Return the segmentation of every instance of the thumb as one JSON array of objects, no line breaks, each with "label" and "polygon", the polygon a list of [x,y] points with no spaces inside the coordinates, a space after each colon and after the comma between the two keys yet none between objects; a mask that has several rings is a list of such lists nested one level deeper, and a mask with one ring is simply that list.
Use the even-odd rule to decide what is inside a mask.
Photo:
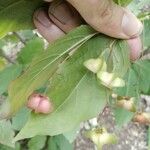
[{"label": "thumb", "polygon": [[70,0],[66,0],[75,7],[88,24],[92,26],[95,29],[100,32],[110,36],[112,37],[126,39],[137,37],[142,31],[143,27],[141,22],[137,19],[135,15],[133,15],[130,11],[125,8],[123,8],[114,3],[113,0]]}]

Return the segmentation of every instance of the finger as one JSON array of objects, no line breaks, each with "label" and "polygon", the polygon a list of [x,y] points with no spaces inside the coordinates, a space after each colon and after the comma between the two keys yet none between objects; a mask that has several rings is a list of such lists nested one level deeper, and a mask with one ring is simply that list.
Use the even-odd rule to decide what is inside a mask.
[{"label": "finger", "polygon": [[76,27],[82,24],[83,21],[82,20],[80,15],[79,14],[72,6],[65,2],[62,2],[58,4],[54,2],[54,3],[51,4],[49,10],[49,16],[54,23],[66,33],[67,33]]},{"label": "finger", "polygon": [[59,38],[65,35],[65,33],[52,22],[48,16],[45,10],[44,9],[40,9],[38,10],[34,13],[34,15],[33,20],[35,25],[39,32],[49,43],[54,41]]},{"label": "finger", "polygon": [[75,7],[88,24],[89,24],[95,29],[100,32],[110,36],[118,38],[127,39],[131,38],[136,37],[142,32],[142,27],[143,29],[142,23],[128,10],[117,5],[111,0],[67,0],[70,3]]},{"label": "finger", "polygon": [[137,37],[132,39],[127,40],[127,42],[130,48],[130,59],[133,61],[139,58],[142,50],[142,42],[140,38],[141,37]]}]

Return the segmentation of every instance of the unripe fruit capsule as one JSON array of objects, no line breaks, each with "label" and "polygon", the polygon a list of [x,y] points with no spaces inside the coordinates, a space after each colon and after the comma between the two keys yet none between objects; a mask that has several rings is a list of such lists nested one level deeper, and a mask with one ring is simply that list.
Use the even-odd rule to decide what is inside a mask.
[{"label": "unripe fruit capsule", "polygon": [[115,134],[108,133],[106,129],[104,128],[97,128],[95,129],[94,129],[90,131],[89,130],[86,134],[86,136],[92,140],[96,145],[98,149],[102,149],[102,147],[106,144],[113,144],[117,143],[117,138]]},{"label": "unripe fruit capsule", "polygon": [[138,122],[138,123],[146,125],[150,125],[150,114],[145,112],[141,113],[139,113],[134,116],[133,120],[134,122]]},{"label": "unripe fruit capsule", "polygon": [[99,71],[106,71],[107,65],[105,64],[107,63],[102,60],[103,59],[98,58],[96,59],[90,59],[84,62],[84,66],[88,69],[94,73],[97,73]]},{"label": "unripe fruit capsule", "polygon": [[128,100],[124,99],[120,100],[117,101],[117,106],[120,107],[121,107],[127,110],[132,112],[136,112],[136,107],[135,106],[134,99],[132,98]]},{"label": "unripe fruit capsule", "polygon": [[103,85],[111,89],[111,88],[116,87],[121,87],[125,86],[125,84],[124,80],[118,77],[116,77],[114,73],[104,72],[106,71],[103,72],[101,71],[97,73],[97,76],[99,80],[100,80]]}]

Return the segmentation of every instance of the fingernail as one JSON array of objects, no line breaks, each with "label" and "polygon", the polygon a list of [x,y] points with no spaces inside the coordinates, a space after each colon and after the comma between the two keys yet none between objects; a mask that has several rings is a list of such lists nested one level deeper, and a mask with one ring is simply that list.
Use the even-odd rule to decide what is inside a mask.
[{"label": "fingernail", "polygon": [[136,37],[141,34],[142,30],[143,30],[143,26],[141,22],[130,12],[129,11],[125,11],[122,21],[122,29],[124,33],[125,34],[129,37],[131,38]]},{"label": "fingernail", "polygon": [[142,43],[140,37],[138,37],[131,39],[127,40],[128,44],[130,48],[130,59],[133,61],[137,60],[140,56],[142,49]]},{"label": "fingernail", "polygon": [[36,11],[34,15],[34,18],[44,26],[46,27],[50,27],[52,24],[50,20],[49,22],[48,16],[44,10],[42,9],[40,9]]},{"label": "fingernail", "polygon": [[71,20],[74,16],[74,15],[67,4],[63,3],[62,3],[58,5],[51,6],[49,10],[49,13],[52,15],[59,21],[63,24],[67,24],[67,22]]}]

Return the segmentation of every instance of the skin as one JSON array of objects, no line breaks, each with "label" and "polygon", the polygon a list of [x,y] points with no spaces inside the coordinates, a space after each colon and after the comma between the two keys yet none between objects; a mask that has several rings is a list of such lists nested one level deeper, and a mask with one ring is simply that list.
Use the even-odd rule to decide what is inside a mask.
[{"label": "skin", "polygon": [[[38,10],[34,13],[33,20],[35,26],[41,35],[50,43],[63,36],[70,31],[78,26],[82,24],[88,23],[90,25],[96,30],[100,32],[109,36],[121,39],[126,39],[129,46],[131,50],[130,55],[131,60],[133,61],[140,57],[140,53],[142,48],[142,44],[139,35],[141,34],[143,27],[140,21],[128,10],[117,5],[111,0],[68,0],[64,1],[58,5],[56,5],[50,0],[46,0],[50,6],[48,11],[42,8]],[[36,112],[38,112],[46,114],[51,112],[52,106],[48,103],[46,98],[41,104],[33,98],[33,103],[31,98],[29,103],[28,101],[28,107],[35,110],[35,105],[36,107]],[[38,108],[37,106],[38,102]],[[33,106],[34,103],[34,108]]]}]

